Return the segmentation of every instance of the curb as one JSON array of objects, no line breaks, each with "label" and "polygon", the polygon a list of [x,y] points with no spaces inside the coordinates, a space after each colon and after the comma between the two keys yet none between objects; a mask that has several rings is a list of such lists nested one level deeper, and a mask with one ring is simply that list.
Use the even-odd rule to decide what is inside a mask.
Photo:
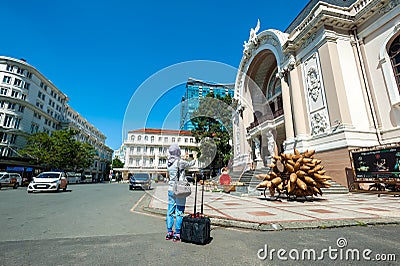
[{"label": "curb", "polygon": [[[355,219],[321,220],[302,222],[288,222],[266,223],[249,222],[231,219],[220,218],[216,217],[208,216],[211,220],[211,224],[215,226],[239,228],[260,231],[270,231],[293,230],[316,229],[323,229],[356,226],[365,226],[388,225],[400,225],[400,217],[393,217],[370,219]],[[142,211],[153,214],[165,217],[166,215],[166,210],[162,209],[149,207],[150,203],[151,195],[147,194],[142,204],[138,206]]]}]

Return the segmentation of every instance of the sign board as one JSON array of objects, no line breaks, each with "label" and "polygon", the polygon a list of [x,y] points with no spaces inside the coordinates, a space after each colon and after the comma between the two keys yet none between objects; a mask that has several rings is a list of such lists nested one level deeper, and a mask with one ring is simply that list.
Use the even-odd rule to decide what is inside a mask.
[{"label": "sign board", "polygon": [[400,146],[392,146],[388,147],[383,147],[371,149],[365,149],[361,150],[351,151],[351,155],[356,178],[400,178]]}]

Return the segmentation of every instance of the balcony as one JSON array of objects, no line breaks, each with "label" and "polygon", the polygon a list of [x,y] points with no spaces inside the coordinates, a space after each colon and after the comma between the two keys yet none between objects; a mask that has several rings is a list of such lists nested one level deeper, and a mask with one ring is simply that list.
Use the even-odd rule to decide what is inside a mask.
[{"label": "balcony", "polygon": [[271,117],[271,114],[267,114],[260,117],[251,123],[250,122],[250,126],[246,128],[247,132],[248,132],[252,129],[265,122],[269,120],[272,120],[277,118],[283,115],[284,114],[283,109],[283,108],[282,108],[273,112]]}]

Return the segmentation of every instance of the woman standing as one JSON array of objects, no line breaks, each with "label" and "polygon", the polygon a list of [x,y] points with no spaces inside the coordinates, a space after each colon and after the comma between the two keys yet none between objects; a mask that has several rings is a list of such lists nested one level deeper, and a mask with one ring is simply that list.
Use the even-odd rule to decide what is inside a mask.
[{"label": "woman standing", "polygon": [[[166,240],[180,241],[180,233],[186,201],[186,198],[176,198],[173,193],[173,189],[175,180],[184,180],[185,177],[184,170],[189,167],[194,165],[195,161],[188,161],[181,158],[181,152],[180,147],[176,144],[172,144],[169,148],[168,170],[169,174],[168,201],[168,208],[167,212],[166,221],[167,231]],[[175,234],[173,229],[174,223],[175,222]],[[174,220],[174,216],[176,219],[176,223]]]}]

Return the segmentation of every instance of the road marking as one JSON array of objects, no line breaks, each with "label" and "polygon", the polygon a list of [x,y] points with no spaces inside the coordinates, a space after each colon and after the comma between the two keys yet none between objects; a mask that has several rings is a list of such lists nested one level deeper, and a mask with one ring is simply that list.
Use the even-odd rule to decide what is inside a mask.
[{"label": "road marking", "polygon": [[148,212],[142,212],[134,210],[131,210],[132,213],[139,214],[152,217],[155,218],[164,219],[165,221],[165,217],[159,216],[161,215],[146,213]]},{"label": "road marking", "polygon": [[144,198],[146,195],[145,193],[136,203],[130,210],[131,212],[135,212],[134,211],[140,203]]},{"label": "road marking", "polygon": [[131,213],[139,214],[148,216],[161,219],[165,219],[166,218],[160,215],[148,213],[144,211],[141,211],[135,210],[141,202],[145,197],[148,194],[144,194],[135,204],[130,210]]}]

